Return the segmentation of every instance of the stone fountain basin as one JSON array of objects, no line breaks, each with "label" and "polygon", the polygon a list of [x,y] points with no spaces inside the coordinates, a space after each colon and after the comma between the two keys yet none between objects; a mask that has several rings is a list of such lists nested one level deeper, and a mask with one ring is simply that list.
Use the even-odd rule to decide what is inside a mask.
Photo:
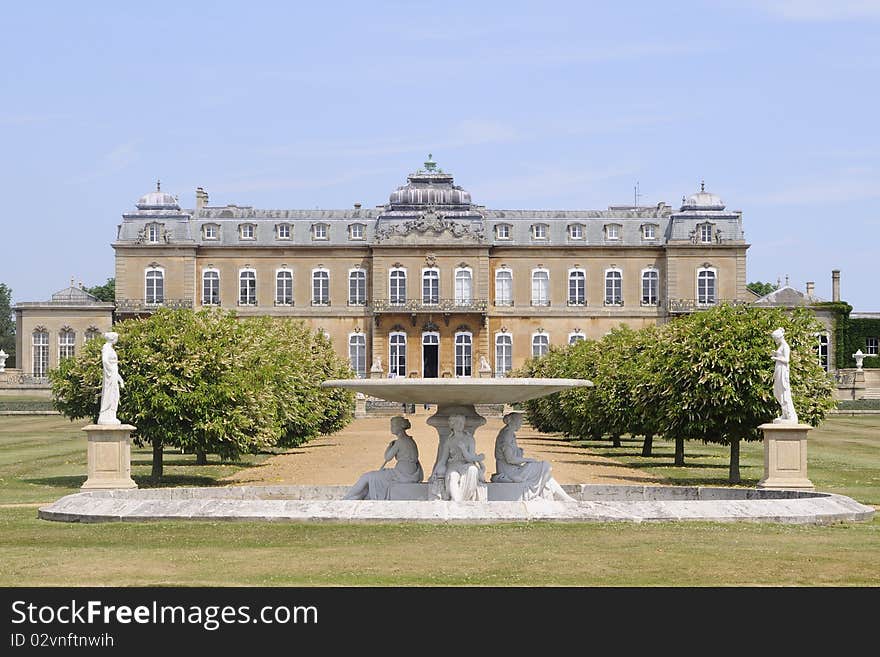
[{"label": "stone fountain basin", "polygon": [[70,495],[38,510],[38,517],[47,520],[70,522],[107,522],[124,521],[235,520],[301,522],[393,522],[482,523],[540,521],[594,522],[707,521],[739,521],[816,524],[871,520],[875,510],[842,495],[792,490],[765,490],[742,488],[568,484],[562,486],[578,502],[540,501],[492,501],[492,492],[488,502],[458,502],[435,500],[350,501],[341,499],[350,486],[253,486],[83,491]]}]

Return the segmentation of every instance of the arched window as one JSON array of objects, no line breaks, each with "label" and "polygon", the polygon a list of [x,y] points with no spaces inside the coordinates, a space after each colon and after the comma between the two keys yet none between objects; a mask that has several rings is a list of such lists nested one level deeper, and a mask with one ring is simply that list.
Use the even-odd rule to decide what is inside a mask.
[{"label": "arched window", "polygon": [[585,271],[578,269],[569,270],[568,287],[568,305],[586,305],[586,288],[585,286],[586,280]]},{"label": "arched window", "polygon": [[73,357],[75,354],[75,332],[70,329],[62,329],[59,333],[59,364],[62,359]]},{"label": "arched window", "polygon": [[537,269],[532,271],[532,291],[531,304],[534,306],[550,306],[549,293],[549,271],[542,269]]},{"label": "arched window", "polygon": [[312,273],[312,305],[321,306],[325,306],[330,304],[329,290],[330,274],[328,270],[324,269],[315,269]]},{"label": "arched window", "polygon": [[495,339],[495,377],[505,377],[512,368],[512,337],[510,333],[497,333]]},{"label": "arched window", "polygon": [[469,268],[458,268],[455,273],[455,301],[456,305],[469,305],[472,300],[472,270]]},{"label": "arched window", "polygon": [[513,306],[512,289],[512,271],[508,269],[498,269],[495,275],[495,306]]},{"label": "arched window", "polygon": [[33,333],[33,376],[39,378],[47,377],[49,354],[49,336],[47,330],[35,330]]},{"label": "arched window", "polygon": [[145,275],[145,302],[148,304],[160,304],[164,303],[164,271],[158,267],[151,267],[146,270]]},{"label": "arched window", "polygon": [[85,342],[88,342],[100,336],[101,332],[94,326],[90,326],[85,332],[84,337]]},{"label": "arched window", "polygon": [[257,301],[256,292],[256,287],[257,283],[255,270],[250,269],[240,270],[239,280],[240,284],[239,295],[239,305],[256,305]]},{"label": "arched window", "polygon": [[353,269],[349,271],[349,305],[365,305],[366,301],[366,272],[361,269]]},{"label": "arched window", "polygon": [[549,350],[549,335],[545,333],[537,333],[532,336],[532,357],[539,357],[545,355]]},{"label": "arched window", "polygon": [[623,301],[622,296],[622,272],[618,269],[610,269],[605,271],[605,305],[622,305]]},{"label": "arched window", "polygon": [[439,304],[439,299],[440,295],[439,288],[439,270],[434,267],[429,269],[424,269],[422,273],[423,282],[422,291],[422,303],[428,305],[434,305]]},{"label": "arched window", "polygon": [[700,268],[697,273],[697,302],[701,305],[714,305],[717,301],[717,271],[713,268]]},{"label": "arched window", "polygon": [[656,269],[650,268],[642,271],[642,288],[641,301],[642,305],[657,305],[659,297],[659,273]]},{"label": "arched window", "polygon": [[456,377],[470,377],[472,374],[472,334],[468,332],[459,332],[455,334],[455,373]]},{"label": "arched window", "polygon": [[402,332],[392,332],[389,336],[389,375],[396,377],[406,377],[406,345],[407,341],[406,334]]},{"label": "arched window", "polygon": [[586,339],[584,334],[580,332],[574,332],[568,335],[568,345],[572,345],[585,340]]},{"label": "arched window", "polygon": [[202,305],[220,305],[220,276],[219,271],[211,269],[203,270],[202,291]]},{"label": "arched window", "polygon": [[283,269],[276,272],[276,292],[275,305],[293,305],[293,273],[289,270]]},{"label": "arched window", "polygon": [[396,267],[391,269],[389,283],[389,300],[391,304],[398,305],[402,305],[406,303],[406,270],[402,268]]},{"label": "arched window", "polygon": [[351,367],[357,378],[366,378],[366,336],[362,333],[353,333],[349,335],[349,358]]}]

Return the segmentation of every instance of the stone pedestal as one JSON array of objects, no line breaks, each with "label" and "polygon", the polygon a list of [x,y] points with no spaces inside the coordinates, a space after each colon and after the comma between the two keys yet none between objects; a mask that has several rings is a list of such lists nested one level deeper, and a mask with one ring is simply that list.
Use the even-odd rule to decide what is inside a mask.
[{"label": "stone pedestal", "polygon": [[88,478],[81,490],[118,489],[128,489],[137,488],[137,484],[131,478],[131,433],[136,427],[127,424],[111,425],[102,425],[92,424],[83,428],[88,437]]},{"label": "stone pedestal", "polygon": [[781,424],[767,423],[759,426],[764,435],[764,476],[758,484],[757,488],[764,489],[814,490],[814,486],[807,476],[807,433],[813,427],[802,424]]},{"label": "stone pedestal", "polygon": [[355,407],[354,418],[364,418],[367,416],[366,409],[366,396],[362,393],[356,393],[355,400]]}]

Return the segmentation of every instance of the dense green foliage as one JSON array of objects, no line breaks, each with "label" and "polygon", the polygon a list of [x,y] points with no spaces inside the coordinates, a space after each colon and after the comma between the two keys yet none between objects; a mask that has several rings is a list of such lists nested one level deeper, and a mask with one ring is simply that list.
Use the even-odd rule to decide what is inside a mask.
[{"label": "dense green foliage", "polygon": [[12,301],[12,290],[5,283],[0,283],[0,350],[3,350],[8,356],[6,363],[6,367],[11,368],[15,367],[16,359],[16,355],[15,324],[11,307]]},{"label": "dense green foliage", "polygon": [[[843,361],[842,367],[856,367],[855,360],[852,355],[860,349],[863,353],[867,353],[867,338],[871,337],[880,339],[880,319],[868,318],[853,318],[847,315],[838,322],[838,326],[842,328],[839,339],[839,352],[841,357],[837,362]],[[867,356],[863,362],[863,368],[880,368],[880,356]]]},{"label": "dense green foliage", "polygon": [[761,297],[765,296],[778,289],[778,285],[768,282],[755,281],[747,284],[747,288],[754,293]]},{"label": "dense green foliage", "polygon": [[617,445],[622,434],[645,435],[643,454],[650,455],[652,436],[661,434],[677,443],[675,464],[684,465],[684,440],[698,440],[730,445],[730,482],[739,481],[739,442],[763,439],[759,426],[779,415],[779,406],[773,395],[773,361],[769,358],[776,346],[770,334],[776,327],[784,327],[792,353],[790,366],[793,398],[801,422],[816,426],[834,405],[832,383],[818,363],[814,348],[816,331],[821,329],[809,310],[799,309],[789,313],[776,309],[724,305],[676,319],[663,327],[651,327],[637,331],[623,327],[611,331],[599,341],[587,341],[552,351],[544,357],[528,361],[517,375],[528,376],[587,378],[596,386],[525,403],[530,422],[539,430],[580,438],[610,436]]},{"label": "dense green foliage", "polygon": [[[125,383],[118,411],[119,420],[136,425],[135,441],[153,445],[153,477],[162,477],[162,449],[171,446],[191,452],[216,453],[227,459],[276,445],[294,445],[342,427],[351,419],[352,394],[319,387],[323,379],[350,377],[348,365],[339,359],[326,339],[299,322],[263,318],[237,319],[233,313],[211,310],[199,311],[162,309],[146,319],[134,319],[117,324],[119,368]],[[100,340],[92,340],[72,359],[65,360],[50,376],[56,407],[70,419],[98,417],[102,373]]]},{"label": "dense green foliage", "polygon": [[115,302],[115,278],[108,278],[105,284],[86,288],[85,291],[96,297],[99,301],[108,302]]}]

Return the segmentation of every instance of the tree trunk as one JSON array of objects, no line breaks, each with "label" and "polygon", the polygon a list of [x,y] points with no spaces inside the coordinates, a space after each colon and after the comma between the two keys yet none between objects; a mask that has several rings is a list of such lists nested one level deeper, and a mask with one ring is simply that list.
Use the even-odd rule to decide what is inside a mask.
[{"label": "tree trunk", "polygon": [[196,465],[207,465],[208,461],[207,460],[207,455],[205,451],[201,449],[196,449]]},{"label": "tree trunk", "polygon": [[652,456],[652,449],[653,433],[645,433],[644,438],[642,449],[641,456],[646,457]]},{"label": "tree trunk", "polygon": [[730,441],[729,483],[736,484],[741,483],[740,470],[740,439],[736,439]]},{"label": "tree trunk", "polygon": [[685,466],[684,453],[684,439],[679,437],[675,438],[675,452],[674,465],[679,466]]},{"label": "tree trunk", "polygon": [[161,439],[157,438],[152,439],[153,455],[151,478],[157,481],[161,479],[163,475],[163,445]]},{"label": "tree trunk", "polygon": [[617,448],[621,447],[620,434],[613,434],[612,437],[612,446],[616,448]]}]

